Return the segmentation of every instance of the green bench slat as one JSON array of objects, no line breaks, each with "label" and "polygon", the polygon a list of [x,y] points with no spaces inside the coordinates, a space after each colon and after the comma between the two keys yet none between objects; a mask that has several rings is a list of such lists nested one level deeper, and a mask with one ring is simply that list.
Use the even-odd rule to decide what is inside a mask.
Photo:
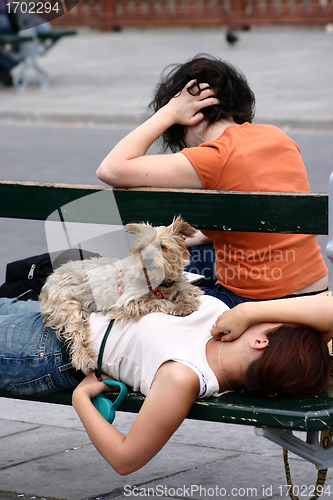
[{"label": "green bench slat", "polygon": [[[268,399],[230,392],[223,395],[218,398],[198,399],[191,408],[187,418],[199,420],[246,425],[258,427],[268,427],[298,431],[315,431],[333,428],[333,386],[325,393],[309,399]],[[22,396],[15,396],[10,391],[0,390],[0,397],[5,397],[60,404],[71,405],[72,391],[67,391],[41,396],[34,395]],[[119,407],[119,411],[131,412],[135,413],[139,411],[144,400],[144,396],[139,393],[128,393],[124,401]],[[110,395],[110,399],[114,399],[114,396]]]},{"label": "green bench slat", "polygon": [[[313,234],[328,234],[328,196],[324,194],[292,193],[258,193],[218,191],[163,189],[138,188],[136,189],[117,189],[113,190],[123,223],[147,221],[155,225],[169,224],[173,217],[179,214],[196,228],[221,230]],[[0,217],[44,220],[56,209],[76,199],[107,189],[103,186],[52,184],[0,181]],[[83,222],[110,223],[107,204],[105,210],[99,211],[97,220],[91,214],[89,220],[77,217],[76,221]]]},{"label": "green bench slat", "polygon": [[33,41],[33,37],[29,36],[19,36],[15,34],[0,34],[0,44],[14,44]]},{"label": "green bench slat", "polygon": [[[65,31],[53,31],[42,33],[37,34],[38,39],[41,41],[45,41],[50,40],[55,42],[61,38],[67,36],[73,36],[77,34],[77,32],[73,30],[67,30]],[[27,36],[15,34],[0,34],[0,44],[17,44],[26,42],[30,42],[34,40],[34,36]]]},{"label": "green bench slat", "polygon": [[64,37],[69,36],[73,36],[77,34],[77,31],[73,30],[66,30],[62,31],[52,31],[48,32],[38,33],[38,37],[40,41],[48,40],[52,40],[56,41],[61,38]]}]

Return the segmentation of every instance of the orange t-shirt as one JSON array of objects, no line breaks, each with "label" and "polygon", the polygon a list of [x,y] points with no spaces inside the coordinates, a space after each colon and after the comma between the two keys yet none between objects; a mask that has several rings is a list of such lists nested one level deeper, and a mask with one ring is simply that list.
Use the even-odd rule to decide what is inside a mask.
[{"label": "orange t-shirt", "polygon": [[[200,177],[204,189],[242,191],[310,192],[306,171],[297,144],[276,126],[251,124],[247,123],[229,126],[217,140],[204,143],[199,146],[182,150]],[[203,231],[214,241],[215,255],[215,269],[218,282],[238,295],[245,297],[267,299],[281,297],[292,293],[324,277],[328,272],[315,236],[305,235],[220,231]]]}]

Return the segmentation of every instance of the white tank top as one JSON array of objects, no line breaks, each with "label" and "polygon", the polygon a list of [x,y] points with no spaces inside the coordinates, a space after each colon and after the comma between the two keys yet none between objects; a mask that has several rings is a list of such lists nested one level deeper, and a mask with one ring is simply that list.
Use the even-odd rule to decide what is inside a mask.
[{"label": "white tank top", "polygon": [[[210,330],[218,316],[228,308],[223,302],[213,297],[204,295],[199,298],[201,303],[198,310],[185,317],[178,317],[158,312],[149,314],[142,318],[137,322],[130,321],[121,323],[114,323],[105,347],[102,366],[102,371],[111,377],[124,383],[133,389],[147,395],[158,368],[165,362],[169,360],[179,360],[194,366],[196,373],[201,372],[205,380],[206,390],[203,397],[217,396],[219,392],[219,385],[216,377],[208,364],[206,357],[206,344],[211,338]],[[90,317],[90,325],[92,334],[90,344],[95,354],[94,358],[97,363],[99,348],[109,321],[102,313],[92,313]]]}]

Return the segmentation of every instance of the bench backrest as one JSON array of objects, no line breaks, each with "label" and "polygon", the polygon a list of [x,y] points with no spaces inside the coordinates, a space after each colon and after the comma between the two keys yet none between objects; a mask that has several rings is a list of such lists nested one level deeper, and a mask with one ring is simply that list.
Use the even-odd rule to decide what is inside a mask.
[{"label": "bench backrest", "polygon": [[[147,221],[154,225],[169,225],[175,215],[182,215],[183,219],[197,228],[206,229],[238,231],[293,233],[308,234],[328,234],[328,195],[312,193],[242,192],[177,189],[137,188],[133,189],[113,189],[114,194],[123,223]],[[0,181],[0,217],[43,220],[60,207],[78,198],[108,189],[104,186],[57,184],[47,184],[31,182]],[[108,223],[109,213],[101,211],[98,220],[80,220],[84,222]]]}]

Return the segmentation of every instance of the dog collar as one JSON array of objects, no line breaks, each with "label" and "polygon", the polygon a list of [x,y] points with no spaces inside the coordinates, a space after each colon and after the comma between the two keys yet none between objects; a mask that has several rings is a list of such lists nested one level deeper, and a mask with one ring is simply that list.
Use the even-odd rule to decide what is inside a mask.
[{"label": "dog collar", "polygon": [[[165,298],[158,288],[159,287],[152,287],[149,279],[147,273],[146,268],[144,268],[145,277],[146,279],[147,285],[149,289],[157,298],[161,299]],[[124,265],[120,270],[117,276],[117,286],[118,294],[121,295],[123,294],[123,286],[122,279],[124,271]]]},{"label": "dog collar", "polygon": [[123,294],[122,278],[124,269],[124,265],[120,270],[117,276],[117,286],[118,294],[121,295]]},{"label": "dog collar", "polygon": [[147,276],[146,271],[146,269],[144,269],[146,277],[146,281],[149,289],[158,299],[162,299],[165,298],[161,292],[158,287],[152,287],[150,281]]}]

